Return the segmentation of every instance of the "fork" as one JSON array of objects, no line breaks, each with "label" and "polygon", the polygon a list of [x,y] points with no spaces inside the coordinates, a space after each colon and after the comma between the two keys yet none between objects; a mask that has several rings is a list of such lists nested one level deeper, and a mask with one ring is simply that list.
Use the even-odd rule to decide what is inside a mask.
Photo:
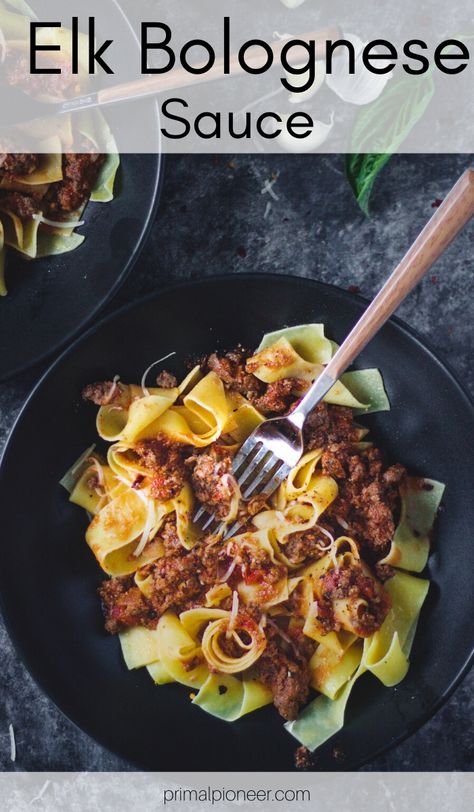
[{"label": "fork", "polygon": [[[303,455],[303,428],[307,416],[322,399],[440,256],[474,214],[474,170],[469,169],[464,172],[344,341],[331,360],[294,409],[285,416],[269,419],[258,426],[246,440],[234,459],[232,472],[240,488],[242,499],[247,500],[256,495],[269,497],[287,477]],[[193,519],[201,529],[213,534],[224,533],[225,540],[236,533],[244,524],[238,520],[229,528],[213,514],[200,507]]]}]

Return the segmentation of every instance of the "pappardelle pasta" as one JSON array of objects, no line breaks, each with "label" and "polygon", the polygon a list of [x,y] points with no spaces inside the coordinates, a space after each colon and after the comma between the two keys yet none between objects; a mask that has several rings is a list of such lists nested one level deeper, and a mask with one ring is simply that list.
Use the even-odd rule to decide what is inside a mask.
[{"label": "pappardelle pasta", "polygon": [[[331,358],[335,347],[318,323],[268,333],[254,354],[239,349],[220,355],[214,353],[192,368],[180,384],[172,373],[160,372],[154,386],[121,383],[120,379],[86,386],[82,396],[98,405],[97,432],[108,448],[103,454],[89,448],[63,480],[72,502],[86,509],[91,517],[85,539],[108,578],[100,589],[107,631],[118,634],[128,669],[145,667],[158,686],[175,681],[191,689],[192,703],[222,720],[233,721],[272,702],[286,721],[286,729],[309,750],[315,749],[343,727],[345,708],[355,681],[368,670],[387,686],[395,686],[407,673],[416,623],[430,583],[419,576],[428,561],[429,537],[444,487],[435,481],[408,476],[401,464],[387,466],[357,416],[390,407],[379,370],[347,372],[309,416],[304,429],[305,452],[273,497],[244,500],[232,472],[232,458],[248,435],[264,418],[288,412]],[[206,536],[192,521],[200,505],[220,518],[227,529],[237,526],[235,533]]]}]

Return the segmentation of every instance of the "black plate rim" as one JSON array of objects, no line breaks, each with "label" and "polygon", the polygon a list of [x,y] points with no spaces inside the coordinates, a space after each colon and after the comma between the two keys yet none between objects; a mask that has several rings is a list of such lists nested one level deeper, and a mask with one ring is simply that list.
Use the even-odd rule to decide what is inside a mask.
[{"label": "black plate rim", "polygon": [[[53,346],[31,361],[27,361],[5,373],[0,374],[0,384],[13,379],[49,360],[52,356],[60,352],[76,338],[106,306],[116,295],[133,269],[149,236],[159,206],[164,179],[165,159],[162,149],[162,141],[158,100],[153,100],[155,111],[157,128],[156,153],[150,154],[155,156],[154,167],[154,178],[153,191],[141,232],[129,257],[109,290],[90,310],[85,318]],[[129,28],[131,35],[139,47],[139,40],[136,32],[117,0],[112,0],[112,4],[123,17]]]},{"label": "black plate rim", "polygon": [[[314,279],[291,274],[253,272],[212,275],[196,280],[189,280],[169,285],[125,305],[107,315],[74,340],[52,363],[33,387],[15,420],[0,458],[0,472],[17,428],[34,397],[55,371],[79,345],[87,340],[109,323],[136,308],[158,299],[163,295],[184,289],[237,280],[287,280],[325,291],[329,290],[332,294],[367,306],[371,301],[359,294],[353,294],[341,287]],[[14,623],[5,605],[0,577],[0,611],[8,634],[16,652],[35,684],[69,722],[108,752],[134,767],[143,770],[143,765],[131,758],[122,756],[102,737],[91,733],[83,728],[75,713],[60,706],[51,693],[43,684],[43,680],[36,677],[34,661],[19,639],[14,628]],[[435,716],[452,695],[474,665],[474,646],[465,662],[441,696],[424,712],[419,714],[407,730],[372,753],[369,758],[354,761],[351,772],[357,770],[401,744]],[[439,356],[437,350],[414,329],[397,316],[392,316],[389,321],[411,337],[447,374],[470,410],[474,425],[474,401],[449,363]],[[339,767],[335,766],[333,771],[344,771],[344,763]],[[317,767],[311,770],[317,772]]]}]

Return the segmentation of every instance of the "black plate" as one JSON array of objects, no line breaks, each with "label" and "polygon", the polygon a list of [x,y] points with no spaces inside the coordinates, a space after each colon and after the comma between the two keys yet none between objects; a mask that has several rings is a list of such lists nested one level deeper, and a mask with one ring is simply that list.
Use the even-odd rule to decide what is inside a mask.
[{"label": "black plate", "polygon": [[[12,250],[8,250],[7,281],[9,295],[0,300],[0,381],[19,373],[56,352],[70,341],[105,305],[117,291],[134,265],[154,217],[158,201],[163,165],[160,153],[160,129],[156,102],[149,100],[141,104],[141,114],[132,120],[145,124],[151,133],[156,133],[156,155],[122,155],[116,184],[114,200],[109,203],[89,203],[84,215],[85,225],[79,230],[87,239],[76,251],[61,256],[31,261],[24,260]],[[120,32],[121,54],[130,54],[140,49],[134,33],[116,2],[108,0],[114,31]],[[81,19],[94,14],[95,0],[84,0],[81,5]],[[116,115],[113,108],[107,108],[106,116],[113,131]],[[54,19],[62,19],[60,8],[64,11],[62,0],[58,0],[58,16]],[[51,20],[51,0],[47,0],[47,9]],[[41,20],[41,9],[39,4],[36,9]]]},{"label": "black plate", "polygon": [[[58,482],[71,463],[95,438],[95,409],[79,401],[82,385],[120,373],[123,380],[138,380],[147,364],[171,351],[177,351],[177,370],[185,357],[243,343],[254,347],[263,332],[289,324],[324,321],[329,336],[341,341],[363,310],[364,301],[336,288],[298,278],[254,274],[218,278],[172,288],[113,315],[76,342],[45,375],[26,404],[6,448],[0,472],[0,510],[3,538],[0,583],[4,614],[19,651],[39,685],[73,721],[104,745],[143,768],[167,770],[279,770],[292,769],[296,741],[285,732],[277,712],[270,706],[233,724],[222,723],[189,704],[188,689],[177,685],[155,687],[145,671],[128,672],[122,664],[118,641],[104,633],[96,589],[101,579],[100,571],[83,538],[87,520],[80,509],[70,505]],[[472,574],[474,570],[474,547],[472,543],[474,475],[473,466],[474,407],[451,373],[400,321],[390,321],[361,356],[357,366],[382,369],[393,411],[365,418],[390,459],[403,461],[412,472],[443,480],[448,488],[438,523],[428,572],[433,583],[419,623],[409,676],[395,689],[387,689],[368,675],[359,681],[351,698],[345,728],[319,751],[318,768],[335,769],[332,748],[337,744],[347,756],[341,767],[354,769],[411,733],[433,714],[463,676],[471,662],[474,645]]]}]

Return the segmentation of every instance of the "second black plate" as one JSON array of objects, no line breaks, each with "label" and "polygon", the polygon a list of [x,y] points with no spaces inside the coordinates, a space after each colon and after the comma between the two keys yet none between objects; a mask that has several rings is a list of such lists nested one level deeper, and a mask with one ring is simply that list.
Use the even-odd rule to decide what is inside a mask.
[{"label": "second black plate", "polygon": [[[160,151],[161,138],[157,105],[153,98],[140,102],[141,114],[136,119],[138,127],[144,123],[156,141],[156,155],[125,154],[121,156],[121,165],[117,175],[114,200],[109,203],[89,203],[84,214],[85,225],[79,230],[86,238],[82,246],[71,253],[39,260],[27,261],[10,249],[7,258],[7,276],[8,296],[0,299],[0,382],[19,373],[50,356],[64,346],[99,312],[118,290],[139,254],[156,210],[163,167]],[[122,45],[121,53],[128,55],[139,52],[139,43],[129,22],[116,2],[108,0],[109,14]],[[120,153],[120,131],[114,124],[116,115],[112,106],[106,109],[107,120],[117,139]],[[87,14],[94,14],[95,0],[82,0],[81,19],[87,19]],[[57,9],[52,19],[61,19],[64,4],[59,0],[55,0]],[[51,20],[52,9],[50,2],[46,7]],[[41,2],[36,10],[41,17]],[[135,119],[131,116],[131,128]]]}]

